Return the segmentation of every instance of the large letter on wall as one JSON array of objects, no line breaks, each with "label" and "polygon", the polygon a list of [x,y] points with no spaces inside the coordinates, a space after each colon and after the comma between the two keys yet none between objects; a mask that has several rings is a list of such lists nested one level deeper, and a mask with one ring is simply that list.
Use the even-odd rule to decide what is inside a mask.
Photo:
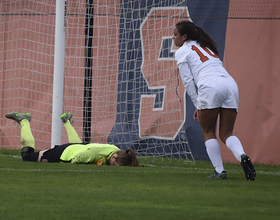
[{"label": "large letter on wall", "polygon": [[184,16],[189,18],[187,8],[175,7],[172,8],[152,8],[141,25],[142,59],[142,73],[150,90],[158,91],[162,91],[161,94],[143,95],[141,97],[141,107],[139,119],[139,135],[141,139],[150,138],[168,139],[171,140],[175,138],[183,125],[185,121],[185,97],[184,99],[185,90],[182,85],[180,76],[178,75],[176,63],[174,59],[174,51],[172,38],[175,24]]}]

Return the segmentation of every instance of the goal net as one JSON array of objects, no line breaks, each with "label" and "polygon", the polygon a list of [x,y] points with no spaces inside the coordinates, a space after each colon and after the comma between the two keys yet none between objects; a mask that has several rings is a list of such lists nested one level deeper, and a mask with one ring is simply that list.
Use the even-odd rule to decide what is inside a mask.
[{"label": "goal net", "polygon": [[[162,1],[153,0],[67,0],[65,6],[65,51],[63,99],[63,112],[71,112],[73,116],[72,123],[84,142],[111,143],[122,149],[132,148],[141,156],[193,159],[184,124],[186,123],[186,103],[185,90],[178,74],[174,54],[176,49],[173,44],[172,38],[174,26],[178,21],[190,19],[185,0]],[[11,111],[30,112],[32,116],[32,129],[38,149],[50,148],[52,109],[55,27],[56,1],[31,0],[23,1],[19,0],[13,1],[1,0],[1,24],[0,28],[1,48],[5,48],[0,53],[4,60],[0,62],[1,72],[1,114]],[[1,139],[1,147],[13,147],[18,146],[19,134],[12,125],[5,121],[2,129],[5,133]],[[61,134],[63,144],[68,141],[65,131]]]}]

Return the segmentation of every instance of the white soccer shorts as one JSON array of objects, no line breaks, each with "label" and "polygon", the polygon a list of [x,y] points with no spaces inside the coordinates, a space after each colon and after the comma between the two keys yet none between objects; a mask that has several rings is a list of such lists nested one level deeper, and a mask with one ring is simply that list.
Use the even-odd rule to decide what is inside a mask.
[{"label": "white soccer shorts", "polygon": [[236,109],[237,112],[238,110],[239,100],[239,96],[238,87],[236,83],[232,78],[228,77],[218,77],[220,78],[215,78],[200,86],[198,90],[197,104],[197,108],[200,110],[207,109],[211,109],[220,107],[225,108],[232,109]]}]

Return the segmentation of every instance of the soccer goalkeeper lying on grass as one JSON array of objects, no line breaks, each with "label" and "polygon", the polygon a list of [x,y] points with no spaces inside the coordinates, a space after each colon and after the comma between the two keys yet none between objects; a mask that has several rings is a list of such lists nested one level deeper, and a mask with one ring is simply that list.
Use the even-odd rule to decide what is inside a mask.
[{"label": "soccer goalkeeper lying on grass", "polygon": [[21,125],[21,154],[23,161],[44,162],[66,162],[76,164],[88,164],[103,165],[126,166],[139,166],[137,158],[135,152],[131,149],[126,150],[121,150],[117,147],[113,145],[107,144],[101,144],[95,143],[83,144],[77,133],[70,123],[70,119],[72,118],[72,113],[65,113],[60,116],[68,135],[69,142],[68,144],[58,145],[51,149],[38,152],[34,152],[35,146],[35,141],[30,127],[31,115],[28,113],[24,113],[12,112],[5,115],[6,118],[11,119],[15,121]]}]

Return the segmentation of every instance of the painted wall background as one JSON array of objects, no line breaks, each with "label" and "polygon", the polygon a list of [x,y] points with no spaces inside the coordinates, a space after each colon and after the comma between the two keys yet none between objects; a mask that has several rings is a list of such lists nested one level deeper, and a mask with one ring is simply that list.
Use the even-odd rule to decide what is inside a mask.
[{"label": "painted wall background", "polygon": [[[170,40],[174,24],[180,19],[190,19],[209,33],[218,44],[221,59],[225,67],[238,83],[240,94],[240,103],[239,112],[234,132],[240,139],[246,152],[254,162],[279,165],[280,148],[278,147],[280,126],[279,105],[279,74],[280,64],[277,59],[280,44],[278,40],[280,36],[280,2],[272,0],[236,0],[232,1],[208,0],[178,0],[166,1],[122,0],[106,1],[102,0],[92,1],[90,18],[93,22],[86,25],[86,14],[89,6],[82,0],[67,1],[66,47],[64,93],[64,111],[71,111],[74,115],[73,123],[81,138],[85,132],[84,121],[86,117],[90,118],[91,142],[112,142],[124,149],[131,147],[143,151],[162,147],[167,149],[185,146],[181,133],[187,134],[192,153],[197,160],[208,160],[198,122],[192,119],[194,107],[185,93],[181,80],[177,78],[176,63],[172,59],[175,49]],[[0,72],[0,148],[19,148],[20,129],[4,117],[5,113],[11,111],[28,112],[32,114],[32,130],[36,140],[37,149],[45,149],[50,147],[51,132],[53,63],[55,24],[55,1],[19,1],[15,2],[0,0]],[[221,144],[222,155],[225,162],[237,162],[229,150]],[[84,97],[87,91],[91,91],[91,105],[88,109],[90,113],[85,115]],[[92,86],[88,89],[85,83],[85,71],[92,72]],[[91,37],[91,56],[84,48]],[[85,36],[85,30],[92,30],[92,36]],[[65,131],[61,142],[67,142]],[[91,64],[85,67],[86,60]]]}]

